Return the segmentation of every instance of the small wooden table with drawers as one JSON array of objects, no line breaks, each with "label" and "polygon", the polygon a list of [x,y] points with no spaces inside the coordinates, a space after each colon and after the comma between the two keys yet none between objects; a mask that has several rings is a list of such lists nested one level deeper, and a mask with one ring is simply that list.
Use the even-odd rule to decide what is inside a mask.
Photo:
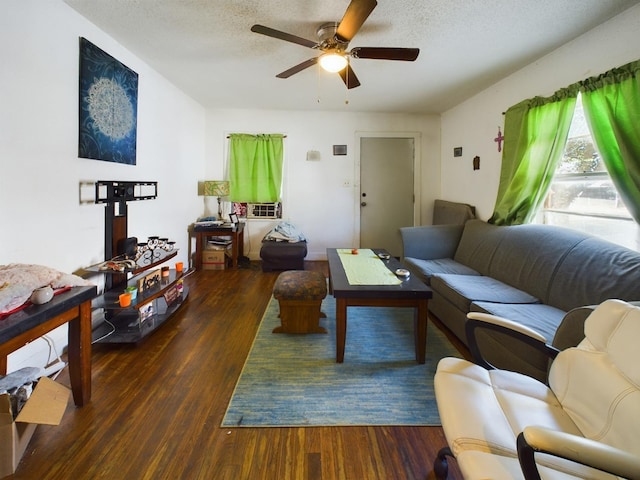
[{"label": "small wooden table with drawers", "polygon": [[244,255],[244,223],[237,223],[233,225],[195,225],[193,231],[196,241],[195,262],[194,266],[196,270],[202,270],[203,255],[208,237],[224,237],[222,236],[232,237],[231,250],[232,268],[238,268],[238,258]]}]

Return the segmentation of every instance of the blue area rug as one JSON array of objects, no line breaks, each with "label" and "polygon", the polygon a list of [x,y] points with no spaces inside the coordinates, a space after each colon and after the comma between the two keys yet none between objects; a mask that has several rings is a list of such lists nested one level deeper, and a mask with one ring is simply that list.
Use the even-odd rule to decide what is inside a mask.
[{"label": "blue area rug", "polygon": [[446,356],[461,356],[444,335],[430,323],[428,328],[426,364],[416,364],[413,331],[413,308],[349,307],[348,312],[347,332],[344,364],[337,364],[335,358],[335,299],[328,295],[321,310],[328,316],[319,323],[328,330],[328,334],[273,334],[271,330],[280,324],[278,302],[273,297],[267,308],[222,423],[223,427],[347,426],[392,425],[417,426],[440,425],[433,389],[433,378],[438,360]]}]

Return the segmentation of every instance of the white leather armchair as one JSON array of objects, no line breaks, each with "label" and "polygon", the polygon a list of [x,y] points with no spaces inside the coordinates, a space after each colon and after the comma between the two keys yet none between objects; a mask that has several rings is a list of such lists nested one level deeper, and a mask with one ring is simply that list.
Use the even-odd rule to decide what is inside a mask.
[{"label": "white leather armchair", "polygon": [[[548,385],[519,373],[493,369],[487,364],[481,366],[458,358],[444,358],[440,362],[434,379],[436,399],[448,446],[442,449],[434,464],[435,477],[442,479],[447,477],[447,456],[454,456],[465,479],[542,479],[546,480],[640,478],[640,312],[640,308],[618,300],[608,300],[596,308],[585,322],[585,338],[578,346],[558,352],[544,345],[544,339],[536,338],[535,332],[520,331],[515,334],[530,342],[536,342],[554,358],[549,371]],[[489,328],[504,328],[510,321],[481,314],[469,313],[469,323],[488,322]],[[473,335],[472,325],[467,331]]]}]

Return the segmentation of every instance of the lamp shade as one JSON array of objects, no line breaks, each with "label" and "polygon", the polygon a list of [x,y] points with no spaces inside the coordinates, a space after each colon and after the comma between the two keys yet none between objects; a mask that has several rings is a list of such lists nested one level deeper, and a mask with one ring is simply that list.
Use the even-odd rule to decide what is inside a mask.
[{"label": "lamp shade", "polygon": [[215,196],[220,197],[229,195],[229,181],[205,181],[203,191],[205,196]]},{"label": "lamp shade", "polygon": [[328,53],[321,56],[319,60],[321,67],[326,71],[334,73],[342,70],[346,67],[348,62],[346,58],[342,55],[335,53]]}]

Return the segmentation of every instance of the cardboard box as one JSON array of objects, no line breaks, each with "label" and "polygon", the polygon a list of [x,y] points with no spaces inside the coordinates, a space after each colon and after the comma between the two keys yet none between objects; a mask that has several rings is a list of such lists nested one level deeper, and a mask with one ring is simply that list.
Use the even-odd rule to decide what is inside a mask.
[{"label": "cardboard box", "polygon": [[226,262],[226,254],[224,250],[203,250],[202,265],[203,270],[224,270]]},{"label": "cardboard box", "polygon": [[71,391],[66,387],[55,382],[47,377],[41,377],[36,387],[14,422],[9,395],[5,394],[0,395],[0,479],[14,473],[38,424],[59,425],[66,409]]}]

